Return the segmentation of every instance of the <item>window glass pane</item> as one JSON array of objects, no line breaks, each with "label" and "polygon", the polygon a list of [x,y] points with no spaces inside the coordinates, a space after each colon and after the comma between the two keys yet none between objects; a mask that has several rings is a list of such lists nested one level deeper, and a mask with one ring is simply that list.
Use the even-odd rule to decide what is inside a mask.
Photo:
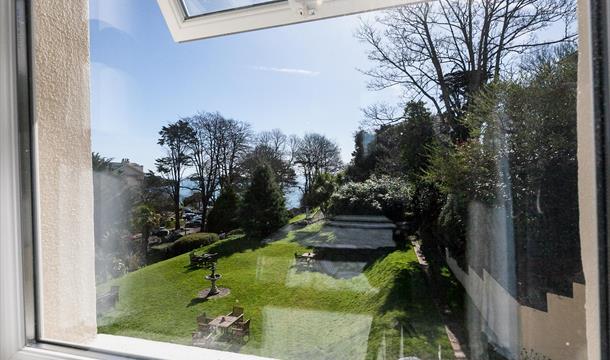
[{"label": "window glass pane", "polygon": [[208,14],[216,12],[236,9],[271,3],[285,1],[287,0],[182,0],[188,16],[196,16]]},{"label": "window glass pane", "polygon": [[[587,346],[585,303],[586,282],[583,267],[580,217],[592,204],[579,200],[579,172],[577,121],[578,50],[575,2],[567,0],[437,1],[182,44],[173,42],[156,1],[89,0],[89,51],[80,51],[83,61],[62,69],[90,69],[90,78],[60,87],[40,80],[38,105],[66,115],[40,119],[41,232],[45,338],[103,347],[130,344],[124,337],[177,344],[193,351],[212,349],[279,359],[586,359]],[[185,1],[191,16],[269,1]],[[57,97],[74,98],[74,85],[87,86],[82,97],[91,100],[81,119]],[[54,56],[38,58],[37,67],[65,58],[74,61],[76,38]],[[57,290],[76,288],[80,298],[91,300],[90,307],[74,305],[70,290],[57,297]],[[90,338],[72,336],[84,327]],[[49,77],[62,73],[50,66]]]}]

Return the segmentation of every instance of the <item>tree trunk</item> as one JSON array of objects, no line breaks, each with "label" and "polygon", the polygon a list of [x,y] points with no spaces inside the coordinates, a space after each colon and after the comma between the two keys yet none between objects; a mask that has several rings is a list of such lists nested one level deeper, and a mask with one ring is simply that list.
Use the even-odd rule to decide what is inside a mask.
[{"label": "tree trunk", "polygon": [[145,265],[149,264],[148,263],[148,242],[150,235],[150,230],[148,226],[145,226],[142,232],[142,239],[141,248],[144,264]]},{"label": "tree trunk", "polygon": [[202,221],[201,225],[200,232],[204,232],[207,231],[207,209],[208,205],[207,202],[209,201],[204,201],[202,205]]},{"label": "tree trunk", "polygon": [[174,207],[175,223],[174,229],[177,230],[181,229],[180,228],[180,207],[179,202],[176,202]]}]

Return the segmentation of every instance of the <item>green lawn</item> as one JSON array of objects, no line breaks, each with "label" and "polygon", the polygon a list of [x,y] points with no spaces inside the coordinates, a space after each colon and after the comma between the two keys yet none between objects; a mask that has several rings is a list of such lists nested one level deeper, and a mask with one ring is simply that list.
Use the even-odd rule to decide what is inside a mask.
[{"label": "green lawn", "polygon": [[348,278],[337,278],[318,271],[304,271],[294,267],[294,253],[307,250],[298,244],[298,239],[314,236],[320,228],[317,224],[303,229],[289,232],[284,238],[266,245],[239,237],[232,237],[209,246],[207,251],[220,253],[217,269],[223,276],[218,285],[231,288],[231,294],[225,298],[202,301],[196,299],[196,293],[210,284],[202,278],[209,271],[188,269],[188,254],[154,264],[100,286],[97,291],[104,292],[110,285],[120,285],[120,300],[114,310],[98,319],[99,332],[186,344],[190,344],[192,331],[196,329],[196,317],[205,311],[210,317],[229,313],[234,305],[243,306],[247,318],[252,318],[251,339],[245,346],[220,347],[221,349],[285,359],[397,359],[400,354],[401,326],[403,330],[403,356],[417,356],[423,359],[438,359],[439,344],[445,360],[453,357],[444,328],[428,294],[427,287],[412,250],[396,251],[368,262],[362,273]]},{"label": "green lawn", "polygon": [[306,214],[304,213],[300,214],[299,214],[293,217],[289,220],[289,224],[292,224],[300,221],[305,220],[306,216]]}]

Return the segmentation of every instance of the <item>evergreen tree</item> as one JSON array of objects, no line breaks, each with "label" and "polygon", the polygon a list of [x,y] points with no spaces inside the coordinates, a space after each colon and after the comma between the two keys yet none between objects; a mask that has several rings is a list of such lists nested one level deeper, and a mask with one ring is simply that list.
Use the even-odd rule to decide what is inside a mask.
[{"label": "evergreen tree", "polygon": [[242,215],[243,227],[247,235],[253,238],[260,239],[271,234],[287,223],[287,212],[285,208],[285,200],[282,192],[273,175],[271,168],[267,165],[261,165],[255,171],[250,185],[245,194],[242,210]]},{"label": "evergreen tree", "polygon": [[215,203],[213,208],[210,212],[208,218],[208,231],[216,233],[226,233],[239,227],[238,220],[238,208],[239,204],[237,195],[231,186],[226,186],[222,191]]},{"label": "evergreen tree", "polygon": [[359,130],[354,137],[355,149],[352,153],[352,159],[346,170],[346,176],[348,180],[360,182],[368,179],[375,169],[377,159],[374,155],[376,144],[374,135],[363,130]]}]

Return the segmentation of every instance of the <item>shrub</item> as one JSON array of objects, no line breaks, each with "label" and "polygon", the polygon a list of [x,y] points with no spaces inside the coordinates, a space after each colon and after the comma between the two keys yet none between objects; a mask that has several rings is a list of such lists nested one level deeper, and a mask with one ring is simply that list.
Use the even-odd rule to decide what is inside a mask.
[{"label": "shrub", "polygon": [[404,219],[413,195],[412,188],[404,181],[400,179],[387,176],[378,177],[374,176],[363,182],[350,182],[340,187],[331,197],[328,211],[332,215],[384,215],[394,221],[400,221]]},{"label": "shrub", "polygon": [[254,239],[260,239],[271,234],[287,223],[288,219],[284,196],[274,177],[271,168],[267,165],[261,165],[255,171],[250,186],[247,190],[244,199],[242,213],[243,228],[248,236]]},{"label": "shrub", "polygon": [[315,179],[309,192],[304,194],[302,200],[303,205],[311,208],[320,207],[324,213],[327,210],[330,198],[337,189],[338,185],[337,179],[334,175],[327,173],[320,173]]},{"label": "shrub", "polygon": [[243,229],[236,229],[229,231],[227,234],[227,236],[231,236],[244,235],[245,233]]},{"label": "shrub", "polygon": [[161,261],[171,258],[173,255],[172,251],[173,243],[162,243],[162,244],[151,246],[148,252],[147,257],[148,264],[152,264]]},{"label": "shrub", "polygon": [[230,231],[239,227],[238,222],[238,198],[232,187],[228,186],[220,194],[208,216],[208,231],[216,233],[225,233]]},{"label": "shrub", "polygon": [[184,236],[172,244],[170,252],[174,256],[189,252],[198,248],[204,246],[211,244],[219,240],[218,234],[212,233],[195,233]]}]

